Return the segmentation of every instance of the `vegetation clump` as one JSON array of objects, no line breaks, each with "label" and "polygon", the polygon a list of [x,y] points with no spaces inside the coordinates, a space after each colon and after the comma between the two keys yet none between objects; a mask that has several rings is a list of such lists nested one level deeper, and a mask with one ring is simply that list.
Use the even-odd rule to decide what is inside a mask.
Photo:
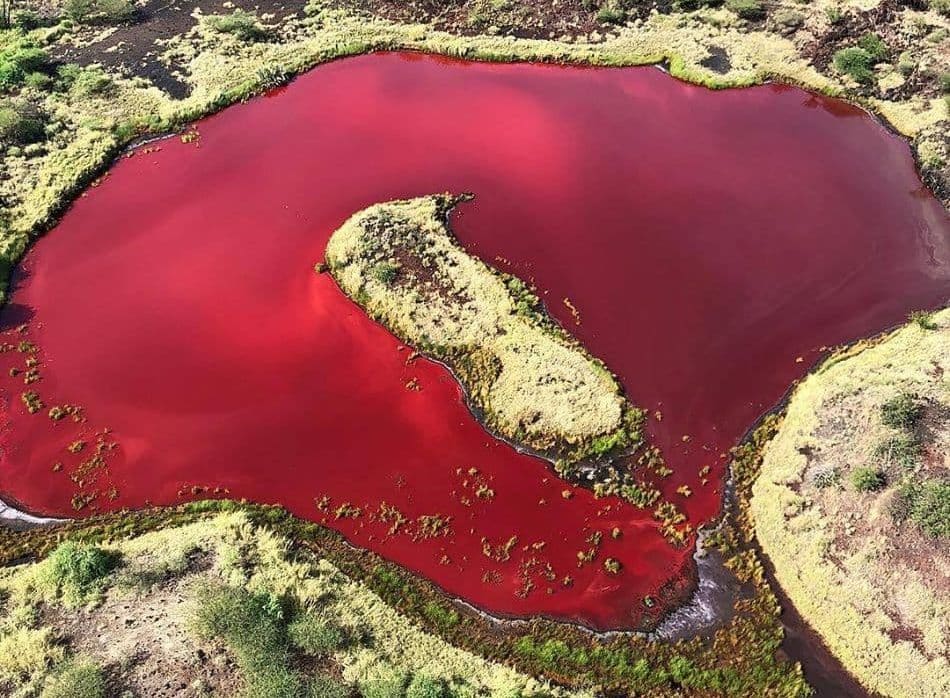
[{"label": "vegetation clump", "polygon": [[66,0],[63,8],[66,16],[76,22],[82,24],[114,24],[127,22],[133,19],[135,15],[135,5],[129,0]]},{"label": "vegetation clump", "polygon": [[881,490],[886,486],[886,477],[884,473],[878,469],[869,467],[862,467],[854,470],[851,475],[851,482],[855,489],[860,492],[869,492]]},{"label": "vegetation clump", "polygon": [[205,20],[210,28],[217,32],[232,35],[243,41],[261,41],[269,38],[269,32],[260,22],[257,16],[253,14],[237,8],[232,13],[224,15],[210,15]]},{"label": "vegetation clump", "polygon": [[61,598],[67,606],[81,605],[95,597],[101,589],[107,577],[118,565],[120,560],[117,554],[99,547],[66,541],[55,549],[48,559],[45,578],[45,584],[53,596]]}]

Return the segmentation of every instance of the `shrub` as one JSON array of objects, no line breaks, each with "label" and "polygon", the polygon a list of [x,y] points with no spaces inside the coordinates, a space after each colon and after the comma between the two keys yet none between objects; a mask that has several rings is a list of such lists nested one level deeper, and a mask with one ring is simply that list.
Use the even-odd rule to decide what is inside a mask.
[{"label": "shrub", "polygon": [[315,656],[326,654],[342,647],[346,642],[346,636],[342,629],[307,613],[294,620],[288,627],[288,635],[292,644],[307,654]]},{"label": "shrub", "polygon": [[391,262],[383,262],[373,267],[372,273],[376,280],[386,285],[392,284],[398,275],[400,268],[399,264]]},{"label": "shrub", "polygon": [[861,37],[858,41],[858,47],[866,51],[875,63],[883,61],[888,56],[888,48],[879,35],[873,33],[869,33]]},{"label": "shrub", "polygon": [[826,17],[831,24],[837,24],[843,20],[844,16],[840,8],[836,6],[828,6],[825,11]]},{"label": "shrub", "polygon": [[21,86],[26,80],[28,75],[36,73],[43,73],[49,69],[49,58],[45,51],[37,47],[27,44],[17,44],[0,51],[0,90],[8,92]]},{"label": "shrub", "polygon": [[405,694],[405,698],[442,698],[445,694],[445,689],[441,680],[422,674],[414,675],[407,688]]},{"label": "shrub", "polygon": [[950,0],[930,0],[927,4],[929,8],[945,16],[950,16]]},{"label": "shrub", "polygon": [[938,79],[938,83],[940,90],[944,93],[950,93],[950,72],[944,72],[939,75]]},{"label": "shrub", "polygon": [[106,698],[106,683],[101,669],[89,660],[70,660],[61,665],[46,682],[39,698]]},{"label": "shrub", "polygon": [[915,394],[905,392],[893,398],[882,405],[880,409],[882,423],[890,427],[898,429],[914,429],[922,416],[923,407],[918,398]]},{"label": "shrub", "polygon": [[311,679],[309,683],[309,696],[312,698],[348,698],[352,693],[348,687],[341,684],[333,678],[328,676],[318,676]]},{"label": "shrub", "polygon": [[886,484],[886,478],[883,472],[878,469],[869,467],[862,467],[853,471],[851,475],[851,481],[856,490],[860,492],[866,492],[877,491],[884,488]]},{"label": "shrub", "polygon": [[378,672],[370,679],[361,682],[359,686],[362,698],[404,698],[409,678],[405,672],[394,668]]},{"label": "shrub", "polygon": [[874,452],[876,457],[885,464],[895,464],[905,468],[912,468],[917,465],[921,451],[920,441],[913,434],[900,434],[884,440],[876,446]]},{"label": "shrub", "polygon": [[207,18],[207,25],[216,32],[231,34],[244,41],[258,41],[267,38],[268,32],[259,22],[257,16],[252,13],[246,12],[240,9],[236,9],[230,15],[212,15]]},{"label": "shrub", "polygon": [[61,596],[67,605],[78,605],[83,603],[100,590],[106,577],[118,566],[119,560],[118,554],[98,547],[66,541],[60,545],[49,555],[46,582],[51,585],[56,595]]},{"label": "shrub", "polygon": [[916,524],[928,535],[935,538],[950,538],[950,482],[942,481],[931,481],[923,484],[916,490],[911,504],[910,515]]},{"label": "shrub", "polygon": [[726,0],[725,3],[726,8],[733,12],[741,18],[749,20],[758,20],[764,18],[766,13],[763,4],[758,0]]},{"label": "shrub", "polygon": [[45,137],[45,132],[42,113],[38,109],[28,106],[5,104],[0,107],[0,141],[6,145],[21,146],[42,141]]},{"label": "shrub", "polygon": [[306,685],[302,676],[290,669],[290,645],[285,618],[287,605],[282,597],[266,594],[253,594],[243,588],[224,587],[208,587],[199,593],[197,610],[192,620],[193,630],[203,639],[222,639],[234,655],[245,680],[245,698],[279,698],[306,694]]},{"label": "shrub", "polygon": [[626,18],[626,11],[613,2],[606,2],[598,11],[596,16],[598,21],[603,23],[618,24],[622,23]]},{"label": "shrub", "polygon": [[910,313],[908,319],[919,326],[922,330],[933,330],[937,329],[937,325],[933,322],[934,313],[932,312],[918,310]]},{"label": "shrub", "polygon": [[66,0],[63,10],[66,16],[76,22],[82,24],[115,24],[130,21],[135,13],[135,8],[130,0]]},{"label": "shrub", "polygon": [[868,83],[872,81],[874,60],[867,51],[859,47],[849,47],[837,51],[833,57],[834,68],[839,72],[847,75],[857,82],[862,83]]}]

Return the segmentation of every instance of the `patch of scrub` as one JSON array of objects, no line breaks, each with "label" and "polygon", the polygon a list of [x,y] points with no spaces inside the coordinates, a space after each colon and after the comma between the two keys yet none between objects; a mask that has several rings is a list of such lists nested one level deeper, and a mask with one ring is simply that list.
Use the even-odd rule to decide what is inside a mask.
[{"label": "patch of scrub", "polygon": [[766,451],[751,504],[758,539],[775,566],[776,577],[802,615],[823,636],[834,653],[868,688],[884,695],[925,697],[950,694],[950,460],[950,364],[950,309],[935,315],[917,313],[913,322],[877,342],[867,342],[831,358],[796,389],[782,427]]},{"label": "patch of scrub", "polygon": [[292,553],[288,539],[252,524],[244,513],[226,513],[194,524],[153,532],[112,544],[97,546],[66,542],[41,562],[0,569],[0,597],[6,600],[0,611],[0,690],[10,696],[64,695],[105,696],[129,690],[141,695],[277,695],[275,687],[311,690],[311,695],[349,696],[356,687],[367,696],[386,685],[432,689],[434,696],[449,688],[453,695],[570,695],[547,684],[460,650],[418,628],[359,582],[352,580],[327,561]]},{"label": "patch of scrub", "polygon": [[447,227],[447,214],[461,199],[447,194],[374,205],[352,216],[328,241],[325,262],[342,289],[388,329],[429,356],[449,365],[459,378],[475,411],[482,415],[489,428],[509,440],[553,458],[561,472],[572,474],[579,461],[613,455],[640,444],[643,413],[625,399],[621,385],[602,362],[590,356],[583,347],[547,314],[539,298],[521,279],[496,271],[463,250]]}]

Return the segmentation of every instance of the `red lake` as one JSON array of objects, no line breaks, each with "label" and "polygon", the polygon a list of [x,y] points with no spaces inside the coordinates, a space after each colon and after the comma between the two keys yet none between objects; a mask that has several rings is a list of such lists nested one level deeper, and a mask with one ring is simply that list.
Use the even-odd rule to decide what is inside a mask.
[{"label": "red lake", "polygon": [[[34,513],[61,516],[222,496],[279,504],[431,579],[450,593],[497,614],[552,616],[602,629],[639,627],[648,611],[644,599],[681,586],[692,564],[692,544],[675,549],[663,539],[652,513],[563,483],[547,464],[490,437],[470,414],[452,376],[439,365],[417,358],[344,296],[329,276],[313,273],[330,235],[349,215],[376,202],[452,190],[477,194],[453,215],[453,227],[464,246],[488,262],[533,282],[554,315],[621,378],[634,403],[650,410],[649,434],[675,473],[659,485],[697,527],[720,512],[729,449],[829,347],[877,332],[950,298],[950,219],[918,178],[908,146],[858,108],[778,84],[718,93],[676,81],[654,68],[609,69],[467,63],[422,55],[389,53],[358,57],[318,67],[281,90],[196,123],[197,140],[170,138],[135,149],[72,206],[57,227],[35,245],[16,274],[3,322],[0,496]],[[49,418],[50,407],[81,406],[85,421]],[[33,390],[44,406],[32,415],[20,397]],[[607,556],[624,566],[617,576],[604,571]],[[577,554],[594,546],[594,561],[581,565]]]}]

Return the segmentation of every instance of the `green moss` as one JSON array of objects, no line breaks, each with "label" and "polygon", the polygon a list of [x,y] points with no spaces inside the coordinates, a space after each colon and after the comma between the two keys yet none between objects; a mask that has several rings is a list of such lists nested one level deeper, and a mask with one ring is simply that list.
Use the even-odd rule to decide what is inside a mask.
[{"label": "green moss", "polygon": [[862,83],[870,83],[874,77],[873,66],[875,62],[871,55],[865,49],[858,47],[849,47],[837,51],[833,57],[833,63],[836,70],[849,76],[857,82]]},{"label": "green moss", "polygon": [[928,535],[935,538],[950,538],[950,481],[928,481],[912,489],[910,494],[909,511],[910,518]]},{"label": "green moss", "polygon": [[923,413],[923,406],[920,402],[918,396],[912,393],[902,393],[881,405],[881,420],[884,425],[897,429],[909,430],[916,427]]},{"label": "green moss", "polygon": [[262,41],[269,37],[269,32],[263,27],[255,14],[237,8],[231,14],[223,15],[210,15],[205,20],[209,27],[218,32],[233,35],[244,41]]},{"label": "green moss", "polygon": [[135,7],[130,0],[66,0],[63,6],[63,11],[67,17],[80,24],[116,24],[130,21],[135,16]]},{"label": "green moss", "polygon": [[725,4],[726,8],[733,12],[741,18],[749,20],[758,20],[764,18],[766,14],[765,8],[759,0],[725,0]]}]

